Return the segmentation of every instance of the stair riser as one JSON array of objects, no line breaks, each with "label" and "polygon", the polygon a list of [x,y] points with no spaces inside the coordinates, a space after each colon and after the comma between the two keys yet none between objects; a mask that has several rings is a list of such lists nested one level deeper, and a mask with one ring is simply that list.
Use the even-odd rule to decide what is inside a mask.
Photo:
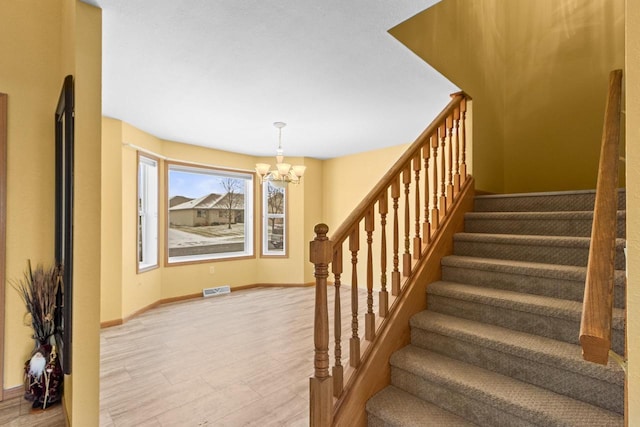
[{"label": "stair riser", "polygon": [[623,387],[543,363],[537,363],[535,355],[525,358],[503,352],[448,336],[417,328],[412,328],[411,335],[412,344],[425,349],[434,351],[449,357],[453,358],[539,386],[558,393],[566,395],[621,414],[624,412],[624,391]]},{"label": "stair riser", "polygon": [[[595,192],[582,192],[584,193],[564,194],[549,194],[542,196],[523,196],[519,197],[505,196],[477,197],[474,204],[474,210],[477,212],[534,212],[557,211],[593,211],[595,198]],[[625,210],[625,192],[621,190],[618,194],[618,210]]]},{"label": "stair riser", "polygon": [[422,378],[402,369],[392,366],[391,375],[391,383],[396,386],[424,400],[435,404],[451,412],[480,425],[502,427],[533,427],[537,425],[510,413],[501,408],[492,406],[472,398],[465,394],[464,390],[450,389]]},{"label": "stair riser", "polygon": [[[579,344],[580,317],[593,216],[595,191],[580,191],[524,195],[480,196],[475,199],[475,212],[465,214],[465,232],[454,236],[454,255],[442,260],[442,280],[429,285],[427,292],[427,311],[415,315],[411,321],[411,345],[395,352],[391,359],[391,390],[401,389],[410,394],[381,394],[385,405],[376,406],[371,402],[370,426],[408,425],[404,422],[394,422],[379,407],[392,408],[396,414],[415,414],[410,408],[426,404],[410,400],[415,396],[481,426],[622,426],[624,422],[624,375],[615,365],[601,366],[581,360]],[[618,191],[618,213],[615,261],[614,313],[611,350],[624,355],[624,325],[625,279],[624,239],[626,232],[625,193]],[[433,416],[421,415],[424,425],[433,425]]]},{"label": "stair riser", "polygon": [[[545,220],[541,219],[519,220],[496,219],[474,218],[467,218],[465,221],[465,232],[480,233],[502,234],[525,235],[558,236],[591,237],[592,219]],[[617,222],[617,237],[621,238],[625,238],[626,225],[624,220]]]},{"label": "stair riser", "polygon": [[[523,274],[488,271],[470,268],[455,267],[443,265],[442,270],[443,280],[512,291],[578,301],[582,301],[584,297],[584,280],[580,281],[541,277]],[[623,309],[625,305],[625,294],[623,284],[617,281],[614,290],[614,306]]]},{"label": "stair riser", "polygon": [[[503,242],[494,242],[472,241],[460,240],[456,239],[454,242],[454,254],[456,255],[498,259],[520,261],[524,261],[563,265],[586,266],[588,261],[588,247],[546,246],[548,245],[525,245]],[[615,268],[619,270],[625,270],[624,254],[622,248],[618,247],[616,251],[615,262]]]},{"label": "stair riser", "polygon": [[[513,310],[506,308],[430,294],[428,294],[427,299],[428,309],[441,313],[500,326],[523,332],[534,334],[579,345],[579,339],[580,319],[572,320],[560,318],[554,318],[543,315]],[[619,354],[624,354],[624,332],[615,328],[612,333],[612,349]]]}]

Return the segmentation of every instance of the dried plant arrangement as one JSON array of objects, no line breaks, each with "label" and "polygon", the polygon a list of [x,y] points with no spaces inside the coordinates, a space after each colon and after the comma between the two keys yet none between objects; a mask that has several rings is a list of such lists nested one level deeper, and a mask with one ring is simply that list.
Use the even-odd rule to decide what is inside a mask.
[{"label": "dried plant arrangement", "polygon": [[27,261],[27,268],[22,279],[18,280],[14,280],[11,284],[18,292],[26,305],[27,311],[26,315],[31,317],[31,325],[34,333],[33,337],[38,343],[42,344],[47,343],[56,331],[55,317],[56,311],[56,296],[62,279],[62,267],[54,266],[44,268],[40,263],[32,270],[30,261]]},{"label": "dried plant arrangement", "polygon": [[56,328],[56,310],[60,308],[56,306],[57,293],[62,283],[63,266],[44,267],[39,263],[33,271],[29,260],[27,263],[27,268],[22,279],[10,282],[23,299],[27,310],[25,317],[30,317],[30,323],[33,329],[33,337],[35,341],[35,346],[30,359],[25,362],[24,373],[25,399],[32,401],[32,407],[45,409],[53,404],[61,401],[64,382],[64,378],[58,357],[55,338]]}]

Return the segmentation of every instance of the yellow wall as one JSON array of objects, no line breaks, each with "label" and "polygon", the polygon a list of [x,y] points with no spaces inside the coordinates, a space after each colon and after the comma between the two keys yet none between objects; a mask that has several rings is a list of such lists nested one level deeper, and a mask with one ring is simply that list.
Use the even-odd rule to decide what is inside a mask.
[{"label": "yellow wall", "polygon": [[[160,268],[143,274],[135,274],[135,150],[121,146],[123,140],[176,159],[249,169],[260,159],[159,140],[124,123],[105,119],[102,126],[104,142],[100,150],[100,11],[76,0],[3,2],[0,22],[0,92],[9,93],[7,252],[7,278],[20,278],[27,260],[49,263],[53,257],[53,217],[42,212],[53,212],[53,147],[52,112],[57,101],[63,76],[72,72],[76,77],[76,140],[77,144],[74,324],[74,373],[68,380],[65,399],[73,425],[97,425],[99,388],[99,320],[122,318],[162,298],[200,292],[204,284],[302,283],[313,280],[307,253],[313,225],[323,220],[334,230],[406,146],[396,147],[328,161],[293,159],[309,165],[304,184],[290,189],[290,236],[303,235],[302,240],[290,238],[290,258],[279,260],[256,259],[215,263],[215,274],[210,276],[208,264]],[[529,173],[517,149],[528,145],[535,135],[523,135],[507,148],[506,136],[494,131],[501,128],[501,114],[508,110],[513,117],[537,113],[553,95],[544,91],[540,81],[529,82],[541,92],[534,105],[504,105],[504,98],[488,96],[497,80],[506,79],[508,73],[522,73],[523,55],[506,58],[507,47],[517,46],[532,55],[541,54],[529,39],[516,38],[507,42],[496,33],[503,26],[512,32],[520,28],[509,20],[522,21],[522,31],[538,35],[547,21],[535,13],[528,25],[526,10],[501,10],[495,1],[486,1],[480,10],[466,2],[464,9],[477,13],[479,21],[466,14],[457,16],[470,28],[467,32],[449,32],[451,39],[461,41],[480,40],[482,45],[472,56],[464,51],[449,53],[453,65],[482,61],[490,72],[481,71],[473,83],[475,100],[476,175],[488,188],[515,190],[528,185],[522,176]],[[559,25],[552,27],[546,43],[556,55],[543,58],[550,65],[542,71],[565,72],[583,63],[596,44],[605,51],[611,42],[616,48],[596,59],[593,74],[605,74],[620,59],[618,50],[620,1],[579,3],[543,0],[541,10],[553,11],[552,2],[562,14]],[[4,388],[10,388],[22,384],[21,368],[33,345],[30,328],[22,323],[24,308],[15,290],[6,285]],[[635,209],[640,209],[637,183],[640,179],[638,172],[628,167],[628,241],[629,251],[628,332],[630,349],[638,350],[640,293],[632,286],[639,267],[632,262],[639,250],[640,224]],[[631,142],[640,139],[637,123],[640,118],[639,92],[640,21],[640,4],[627,1],[627,137]],[[577,147],[563,144],[563,127],[570,128],[572,117],[559,115],[558,134],[548,131],[560,147],[558,164],[576,166],[575,176],[586,183],[590,177],[580,178],[583,165],[565,157]],[[630,420],[640,420],[639,355],[630,351]],[[586,122],[602,103],[594,88],[593,94],[577,98],[587,105],[598,100],[598,106],[581,111],[579,104],[567,109]],[[512,75],[502,89],[504,97],[518,91]],[[637,164],[637,144],[630,143],[627,155],[629,164]],[[451,21],[451,11],[436,9],[440,23]],[[580,42],[581,49],[565,51],[567,45],[559,42]],[[595,38],[586,37],[579,23],[587,23]],[[495,135],[478,143],[478,135]],[[502,166],[504,158],[517,166]],[[586,85],[594,76],[585,72]],[[551,176],[563,172],[550,167]],[[508,176],[518,188],[504,182]],[[544,179],[537,182],[540,187],[549,185]],[[486,129],[477,129],[479,123],[486,123]],[[439,5],[452,5],[456,1],[446,1]],[[445,74],[463,88],[450,74]]]},{"label": "yellow wall", "polygon": [[323,213],[324,199],[323,189],[324,181],[324,172],[326,161],[306,158],[305,163],[307,170],[305,173],[304,200],[304,224],[303,228],[304,256],[303,260],[304,270],[304,279],[305,283],[310,283],[315,282],[313,265],[309,261],[310,257],[309,250],[309,242],[315,239],[314,226],[324,221]]},{"label": "yellow wall", "polygon": [[[259,284],[306,284],[314,281],[313,268],[309,261],[308,245],[314,237],[313,227],[320,222],[328,222],[333,230],[360,201],[388,168],[400,155],[408,145],[398,146],[326,161],[308,158],[290,158],[291,163],[307,165],[307,170],[301,185],[289,186],[289,252],[286,258],[260,258],[260,242],[256,238],[255,245],[256,257],[244,260],[216,261],[167,267],[164,263],[165,182],[161,177],[161,210],[160,217],[161,261],[160,268],[138,274],[136,270],[136,222],[136,148],[121,145],[126,143],[171,160],[248,170],[252,170],[256,162],[272,162],[273,158],[260,158],[161,140],[119,120],[103,118],[102,230],[104,235],[116,237],[102,240],[102,263],[113,268],[102,269],[101,322],[122,320],[161,300],[200,293],[204,287],[227,285],[234,287]],[[256,201],[254,226],[259,237],[260,207]],[[256,200],[260,200],[259,195],[260,186],[256,185]],[[162,177],[165,161],[161,160]],[[214,266],[214,274],[210,274],[210,266]]]},{"label": "yellow wall", "polygon": [[396,38],[473,98],[474,114],[473,140],[475,149],[473,153],[474,173],[477,188],[489,191],[501,192],[504,186],[503,113],[504,108],[503,99],[499,86],[505,80],[504,57],[502,46],[501,28],[504,24],[506,13],[504,9],[505,2],[496,0],[472,1],[445,0],[389,30],[390,34]]},{"label": "yellow wall", "polygon": [[[171,160],[250,170],[256,162],[269,161],[273,158],[260,158],[161,140],[118,120],[103,118],[103,177],[102,186],[103,234],[116,237],[103,240],[102,251],[103,264],[115,267],[102,270],[101,322],[124,319],[164,299],[200,293],[203,287],[228,284],[232,287],[259,284],[300,284],[314,282],[313,267],[309,262],[308,243],[314,238],[313,227],[320,222],[333,222],[335,229],[408,145],[399,146],[325,161],[307,158],[290,158],[290,162],[308,165],[303,184],[289,187],[289,256],[285,258],[263,258],[259,256],[245,260],[222,261],[166,267],[162,258],[159,269],[136,274],[135,233],[136,149],[130,146],[122,146],[124,142]],[[160,223],[161,257],[164,253],[164,220],[166,207],[161,206]],[[259,230],[259,207],[256,203],[254,227]],[[165,198],[165,181],[161,179],[161,201]],[[260,241],[256,240],[256,253],[259,254]],[[256,186],[256,200],[259,200],[259,186]],[[212,276],[209,269],[212,264],[216,270]],[[328,220],[327,211],[334,219]],[[164,172],[164,159],[160,169]]]},{"label": "yellow wall", "polygon": [[[124,319],[164,299],[201,293],[204,287],[229,285],[233,288],[258,284],[303,284],[313,281],[312,267],[308,260],[308,242],[312,237],[313,224],[320,222],[322,162],[314,159],[300,158],[287,158],[294,164],[304,163],[309,167],[301,185],[289,187],[289,256],[285,258],[261,258],[258,238],[254,242],[256,256],[250,259],[226,261],[220,260],[210,262],[168,266],[164,265],[165,187],[164,177],[165,158],[174,161],[187,162],[252,171],[256,162],[273,162],[274,158],[261,158],[162,140],[118,120],[103,118],[102,231],[104,235],[116,237],[102,240],[102,261],[104,266],[114,266],[102,270],[101,322],[106,322]],[[136,273],[136,147],[161,156],[160,201],[160,268],[140,273]],[[260,206],[256,201],[254,213],[255,236],[260,236]],[[256,180],[254,200],[259,201],[260,186]],[[214,274],[210,273],[210,266],[214,266]]]},{"label": "yellow wall", "polygon": [[474,98],[474,173],[478,189],[499,192],[544,191],[594,188],[609,70],[624,67],[624,0],[613,0],[604,2],[565,0],[524,0],[514,1],[488,0],[469,2],[465,0],[444,0],[391,30],[391,34]]},{"label": "yellow wall", "polygon": [[373,187],[409,146],[409,144],[404,144],[352,155],[331,159],[324,161],[322,188],[323,200],[323,207],[322,216],[325,222],[329,227],[330,236],[369,192]]},{"label": "yellow wall", "polygon": [[628,281],[627,286],[627,336],[629,371],[628,386],[628,422],[629,426],[640,425],[640,288],[638,284],[640,276],[640,171],[637,165],[640,165],[640,2],[633,0],[626,0],[626,58],[625,73],[626,95],[626,124],[627,148],[626,155],[628,167],[626,168],[627,178],[627,245],[628,249],[627,266]]},{"label": "yellow wall", "polygon": [[[73,345],[73,374],[65,379],[65,404],[70,417],[76,425],[97,425],[98,416],[99,338],[100,207],[99,192],[100,185],[101,49],[101,10],[73,0],[54,0],[46,2],[28,0],[17,2],[3,2],[0,18],[0,91],[9,93],[7,252],[7,278],[20,278],[29,258],[35,263],[53,263],[54,227],[54,171],[53,116],[64,76],[69,73],[75,75],[76,99],[75,239]],[[4,388],[21,386],[23,365],[33,347],[30,327],[23,324],[24,306],[11,286],[6,286],[5,350],[4,359]]]},{"label": "yellow wall", "polygon": [[[333,237],[338,228],[357,206],[369,193],[382,177],[404,152],[410,144],[404,144],[337,158],[324,161],[324,176],[322,182],[323,206],[322,216],[324,221],[329,227],[329,237]],[[367,262],[358,262],[357,277],[352,277],[352,269],[345,267],[351,264],[351,253],[346,250],[347,246],[343,246],[343,266],[342,279],[343,283],[353,283],[359,278],[359,285],[363,287],[367,276]],[[359,236],[360,256],[364,258],[367,245],[367,235],[364,231],[362,222]],[[388,251],[387,265],[391,267],[393,259],[393,253]],[[380,271],[379,260],[375,259],[373,263],[373,271]],[[404,202],[398,210],[400,218],[404,218]],[[377,239],[373,243],[374,252],[379,247],[380,243]],[[374,289],[379,289],[380,283],[376,280],[373,285]],[[390,213],[388,219],[390,228],[392,215]],[[389,208],[391,212],[393,202],[389,201]],[[373,226],[377,228],[381,225],[377,223]]]},{"label": "yellow wall", "polygon": [[103,166],[102,170],[101,191],[101,234],[110,238],[102,239],[101,262],[101,293],[100,297],[101,313],[101,319],[122,319],[122,272],[123,268],[122,255],[122,223],[123,219],[122,210],[122,158],[123,154],[122,145],[122,127],[121,122],[113,119],[103,118],[102,125],[102,145],[101,149]]},{"label": "yellow wall", "polygon": [[[609,72],[624,67],[624,0],[610,0],[605,2],[538,0],[508,8],[505,55],[507,70],[505,101],[505,190],[509,192],[539,190],[595,189]],[[538,173],[542,167],[545,173]]]},{"label": "yellow wall", "polygon": [[71,37],[62,37],[71,59],[62,65],[66,72],[71,72],[75,78],[75,139],[74,194],[73,336],[72,375],[65,379],[65,402],[71,424],[83,426],[97,425],[99,417],[99,363],[100,349],[99,345],[100,303],[101,196],[99,191],[101,184],[101,101],[102,20],[101,10],[76,0],[65,0],[65,8],[72,26]]},{"label": "yellow wall", "polygon": [[[154,152],[161,152],[162,146],[162,141],[135,128],[125,123],[120,122],[122,127],[122,139],[118,141],[108,141],[121,152],[121,210],[113,213],[121,216],[121,256],[122,278],[118,284],[121,288],[122,298],[121,304],[122,316],[129,316],[133,313],[158,301],[162,298],[162,277],[160,268],[137,274],[137,255],[136,251],[137,231],[136,225],[137,211],[137,155],[134,149],[123,146],[122,142],[135,144]],[[160,195],[164,190],[164,181],[160,179],[159,183]],[[164,241],[164,236],[160,232],[159,237],[161,248]],[[159,164],[159,170],[162,171],[162,164]],[[160,213],[164,213],[162,204]],[[159,218],[161,225],[163,217]],[[102,320],[106,319],[103,314]],[[162,203],[162,196],[159,200]],[[158,263],[162,263],[161,258]]]},{"label": "yellow wall", "polygon": [[[164,267],[162,275],[162,292],[163,298],[192,294],[201,293],[203,288],[224,285],[234,287],[252,284],[261,280],[257,266],[257,258],[243,260],[223,261]],[[217,166],[248,170],[252,170],[255,164],[255,158],[245,155],[215,150],[168,141],[164,141],[162,154],[171,159],[188,162],[192,162]],[[209,273],[209,266],[214,266],[215,270],[213,275]],[[302,282],[287,277],[288,283]],[[164,207],[161,217],[161,224],[164,224]],[[254,241],[254,250],[257,254],[257,241]],[[255,216],[259,216],[259,211],[255,211]]]},{"label": "yellow wall", "polygon": [[[8,167],[6,276],[9,280],[21,278],[26,266],[26,260],[31,259],[32,263],[52,264],[54,256],[54,149],[53,116],[62,83],[61,64],[59,54],[61,47],[60,33],[61,9],[59,1],[43,2],[32,0],[17,2],[3,2],[0,25],[0,91],[8,94]],[[11,286],[4,284],[6,298],[4,373],[4,388],[10,388],[22,384],[22,366],[33,348],[32,332],[30,326],[24,326],[23,319],[26,309],[18,294]]]},{"label": "yellow wall", "polygon": [[635,165],[640,164],[640,23],[640,2],[629,0],[617,0],[603,2],[564,0],[475,1],[445,0],[390,31],[392,34],[474,98],[474,174],[479,188],[499,192],[594,188],[608,74],[612,69],[625,67],[626,101],[626,150],[628,278],[627,299],[627,329],[629,368],[628,391],[629,426],[640,422],[640,292],[634,282],[640,277],[640,192],[640,173]]}]

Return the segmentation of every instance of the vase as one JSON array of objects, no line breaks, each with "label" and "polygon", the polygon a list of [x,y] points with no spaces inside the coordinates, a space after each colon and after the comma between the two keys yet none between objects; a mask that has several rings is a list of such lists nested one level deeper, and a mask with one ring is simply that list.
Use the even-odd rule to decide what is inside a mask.
[{"label": "vase", "polygon": [[24,372],[25,380],[25,399],[33,402],[32,407],[46,409],[47,407],[60,401],[62,396],[63,384],[64,379],[59,360],[54,338],[52,336],[42,340],[37,340],[30,359],[25,362]]}]

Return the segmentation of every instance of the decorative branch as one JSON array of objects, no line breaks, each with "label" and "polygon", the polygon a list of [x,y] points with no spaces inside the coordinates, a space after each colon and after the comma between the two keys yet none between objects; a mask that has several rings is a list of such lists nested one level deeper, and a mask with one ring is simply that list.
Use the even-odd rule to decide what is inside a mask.
[{"label": "decorative branch", "polygon": [[45,342],[49,337],[55,333],[56,326],[55,324],[56,296],[61,282],[60,278],[62,274],[62,266],[54,266],[45,268],[40,263],[32,271],[30,259],[27,263],[27,268],[22,279],[10,281],[11,285],[20,295],[27,309],[27,314],[31,316],[31,323],[34,333],[33,338],[41,342]]}]

